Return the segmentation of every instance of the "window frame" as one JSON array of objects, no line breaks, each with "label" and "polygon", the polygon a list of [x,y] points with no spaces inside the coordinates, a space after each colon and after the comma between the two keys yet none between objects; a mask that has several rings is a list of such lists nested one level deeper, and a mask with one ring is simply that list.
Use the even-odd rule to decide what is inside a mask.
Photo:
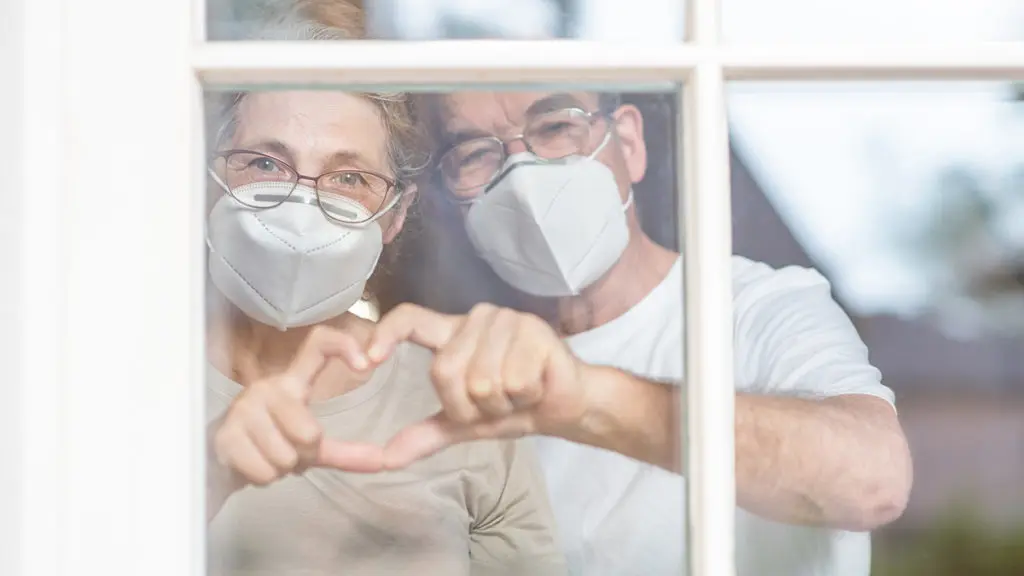
[{"label": "window frame", "polygon": [[[22,50],[2,64],[12,66],[17,90],[4,95],[14,102],[2,112],[14,128],[9,151],[14,160],[15,242],[4,245],[18,280],[12,300],[22,304],[0,328],[15,378],[13,401],[1,407],[3,420],[15,433],[0,439],[0,446],[16,463],[10,491],[3,490],[0,523],[13,554],[0,554],[4,573],[36,576],[81,573],[173,575],[204,574],[205,534],[203,471],[204,250],[202,89],[204,84],[340,83],[352,86],[566,82],[667,82],[681,84],[678,207],[685,272],[686,427],[679,432],[687,469],[688,572],[691,576],[734,575],[734,395],[730,386],[700,386],[702,382],[731,382],[733,377],[729,149],[725,97],[725,83],[738,80],[1024,80],[1024,43],[929,46],[745,45],[721,41],[718,0],[688,0],[686,42],[669,46],[578,41],[399,42],[371,41],[330,44],[209,42],[205,38],[205,0],[194,0],[189,14],[176,2],[148,3],[145,17],[153,26],[129,28],[105,15],[138,15],[138,3],[127,0],[94,0],[88,4],[55,0],[13,0],[10,20],[23,32],[7,39]],[[194,167],[147,180],[148,152],[124,145],[142,130],[162,136],[162,162]],[[115,149],[127,168],[114,182],[80,177],[107,163]],[[130,193],[142,187],[142,212]]]}]

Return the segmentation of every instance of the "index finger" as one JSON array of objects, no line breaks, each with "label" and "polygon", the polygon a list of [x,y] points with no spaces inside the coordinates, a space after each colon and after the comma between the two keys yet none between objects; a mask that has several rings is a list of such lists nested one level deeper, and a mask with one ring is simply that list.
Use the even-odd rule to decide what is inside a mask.
[{"label": "index finger", "polygon": [[378,323],[371,339],[367,354],[372,361],[379,362],[388,357],[400,342],[410,341],[435,351],[447,344],[451,339],[460,325],[460,317],[440,313],[412,304],[403,304],[384,316]]},{"label": "index finger", "polygon": [[356,338],[349,334],[333,328],[323,327],[318,327],[312,330],[286,371],[281,377],[305,390],[310,385],[327,363],[329,359],[339,357],[346,361],[356,371],[366,370],[370,366]]}]

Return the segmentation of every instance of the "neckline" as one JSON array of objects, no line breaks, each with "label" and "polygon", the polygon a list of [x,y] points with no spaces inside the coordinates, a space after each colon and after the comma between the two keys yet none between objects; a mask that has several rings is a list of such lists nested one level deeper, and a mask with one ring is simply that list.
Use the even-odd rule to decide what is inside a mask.
[{"label": "neckline", "polygon": [[[311,412],[317,416],[328,416],[352,409],[374,397],[391,381],[401,356],[405,353],[405,346],[399,346],[392,355],[374,371],[369,380],[355,389],[338,396],[319,402],[313,402],[309,404]],[[207,379],[207,387],[231,401],[244,390],[243,386],[222,373],[214,366],[208,362]]]},{"label": "neckline", "polygon": [[618,347],[624,337],[631,337],[630,327],[635,327],[637,322],[654,314],[665,314],[663,301],[670,297],[673,290],[677,292],[682,291],[682,259],[680,255],[661,282],[635,305],[613,320],[584,332],[565,337],[563,341],[578,353],[591,350],[602,345],[607,346]]}]

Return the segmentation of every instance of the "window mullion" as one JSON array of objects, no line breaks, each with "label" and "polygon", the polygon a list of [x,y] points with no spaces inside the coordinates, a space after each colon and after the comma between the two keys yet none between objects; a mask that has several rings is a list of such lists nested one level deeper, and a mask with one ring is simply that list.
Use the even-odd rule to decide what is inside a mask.
[{"label": "window mullion", "polygon": [[[61,453],[58,488],[63,536],[50,545],[61,574],[145,574],[149,576],[181,576],[201,573],[202,510],[196,488],[203,481],[196,441],[202,428],[200,350],[203,335],[201,301],[195,300],[197,281],[203,277],[202,227],[194,217],[201,191],[201,131],[197,122],[198,85],[190,66],[191,14],[178,2],[146,3],[144,20],[155,25],[130,26],[110,15],[140,16],[140,3],[130,0],[92,0],[88,2],[59,2],[62,76],[59,105],[49,112],[64,111],[61,127],[64,156],[35,175],[48,190],[32,194],[54,194],[63,219],[61,298],[51,306],[63,306],[62,323],[57,330],[64,345],[52,352],[50,361],[58,367]],[[55,34],[40,34],[52,42]]]},{"label": "window mullion", "polygon": [[688,38],[700,57],[686,82],[681,101],[683,183],[677,191],[684,272],[686,391],[681,397],[681,413],[685,414],[685,426],[680,427],[680,443],[687,482],[687,555],[689,576],[731,576],[735,574],[734,543],[735,490],[733,348],[732,334],[731,213],[729,169],[730,156],[726,115],[724,75],[720,59],[719,0],[688,0]]},{"label": "window mullion", "polygon": [[653,83],[650,87],[665,88],[682,80],[700,57],[699,51],[690,45],[625,44],[573,41],[492,41],[482,42],[453,40],[424,42],[369,41],[328,43],[292,42],[226,42],[206,43],[196,47],[192,65],[206,84],[231,86],[268,84],[305,85],[310,84],[432,86],[461,83],[490,84],[561,83],[589,83],[606,88],[613,83]]},{"label": "window mullion", "polygon": [[720,53],[726,76],[731,80],[825,81],[832,80],[859,80],[863,81],[894,80],[900,81],[921,80],[982,80],[1003,81],[1024,78],[1024,42],[950,44],[941,46],[913,45],[748,45],[734,44],[722,45]]}]

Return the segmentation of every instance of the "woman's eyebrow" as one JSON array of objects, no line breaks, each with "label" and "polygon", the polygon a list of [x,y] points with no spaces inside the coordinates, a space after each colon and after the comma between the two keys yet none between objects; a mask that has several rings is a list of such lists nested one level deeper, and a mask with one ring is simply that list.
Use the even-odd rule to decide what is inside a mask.
[{"label": "woman's eyebrow", "polygon": [[274,139],[262,140],[254,144],[245,146],[245,148],[260,152],[264,152],[290,163],[294,163],[294,156],[290,147],[278,140]]},{"label": "woman's eyebrow", "polygon": [[366,169],[379,169],[362,154],[357,151],[349,150],[340,150],[328,156],[324,165],[325,169],[329,170],[333,167],[340,166],[354,166]]}]

